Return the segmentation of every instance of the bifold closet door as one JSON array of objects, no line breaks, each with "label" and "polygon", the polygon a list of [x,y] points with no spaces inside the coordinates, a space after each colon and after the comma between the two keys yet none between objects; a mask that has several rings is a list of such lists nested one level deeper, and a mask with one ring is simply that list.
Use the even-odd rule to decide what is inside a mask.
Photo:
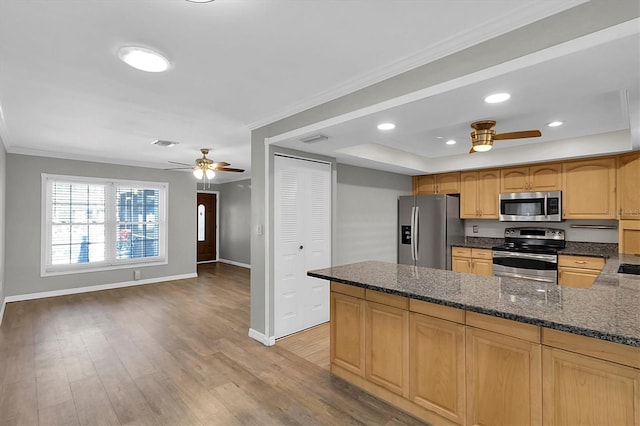
[{"label": "bifold closet door", "polygon": [[281,337],[329,321],[329,287],[327,281],[309,277],[305,274],[309,270],[329,267],[331,263],[331,164],[280,156],[276,156],[274,163],[274,223],[275,227],[274,260],[274,297],[275,337]]}]

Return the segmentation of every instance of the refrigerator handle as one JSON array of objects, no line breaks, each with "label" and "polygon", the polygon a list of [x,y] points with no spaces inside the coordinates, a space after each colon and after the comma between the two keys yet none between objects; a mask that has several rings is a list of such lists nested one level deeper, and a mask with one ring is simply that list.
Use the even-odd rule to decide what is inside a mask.
[{"label": "refrigerator handle", "polygon": [[419,250],[418,250],[419,228],[419,207],[417,206],[415,207],[414,220],[414,225],[412,228],[413,232],[412,241],[412,245],[414,252],[414,260],[418,262],[418,256]]},{"label": "refrigerator handle", "polygon": [[413,261],[415,261],[414,249],[415,239],[415,211],[416,207],[412,205],[411,212],[410,233],[411,247],[411,256]]}]

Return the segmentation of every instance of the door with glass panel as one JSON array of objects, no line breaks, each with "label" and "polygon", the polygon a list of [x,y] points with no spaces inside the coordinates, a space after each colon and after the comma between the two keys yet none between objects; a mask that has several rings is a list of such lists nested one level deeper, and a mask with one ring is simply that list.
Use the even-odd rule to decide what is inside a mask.
[{"label": "door with glass panel", "polygon": [[216,245],[216,214],[217,194],[205,193],[197,193],[197,262],[204,262],[213,261],[217,260]]}]

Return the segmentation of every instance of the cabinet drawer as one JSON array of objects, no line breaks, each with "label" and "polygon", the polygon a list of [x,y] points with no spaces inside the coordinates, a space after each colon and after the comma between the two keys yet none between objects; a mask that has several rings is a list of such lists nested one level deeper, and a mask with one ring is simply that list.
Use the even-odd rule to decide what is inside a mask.
[{"label": "cabinet drawer", "polygon": [[494,332],[500,334],[513,337],[535,343],[540,343],[540,327],[535,325],[517,322],[510,320],[492,316],[471,312],[466,312],[466,325]]},{"label": "cabinet drawer", "polygon": [[482,249],[472,248],[471,250],[471,254],[472,258],[476,259],[492,259],[492,251],[488,249]]},{"label": "cabinet drawer", "polygon": [[335,282],[331,282],[331,291],[351,296],[364,299],[365,295],[365,289],[363,288],[345,284]]},{"label": "cabinet drawer", "polygon": [[461,257],[471,257],[472,250],[471,248],[463,247],[454,247],[456,246],[452,247],[452,256]]},{"label": "cabinet drawer", "polygon": [[408,310],[409,304],[409,299],[406,297],[395,295],[367,289],[365,295],[366,300],[406,310]]},{"label": "cabinet drawer", "polygon": [[460,309],[455,308],[424,301],[413,299],[409,299],[409,307],[410,311],[427,315],[462,324],[465,322],[465,311]]},{"label": "cabinet drawer", "polygon": [[558,258],[558,266],[563,266],[577,268],[600,270],[604,267],[605,261],[603,258],[590,257],[584,256],[560,255]]}]

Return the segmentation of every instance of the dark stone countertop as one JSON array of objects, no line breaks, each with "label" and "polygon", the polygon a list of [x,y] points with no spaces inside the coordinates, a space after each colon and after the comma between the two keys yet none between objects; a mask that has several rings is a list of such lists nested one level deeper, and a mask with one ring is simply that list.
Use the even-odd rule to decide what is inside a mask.
[{"label": "dark stone countertop", "polygon": [[591,288],[583,289],[502,277],[483,276],[429,268],[374,261],[368,261],[307,272],[310,276],[453,307],[609,341],[640,348],[640,276],[616,273],[620,263],[640,264],[640,256],[621,255],[608,258],[605,266]]}]

